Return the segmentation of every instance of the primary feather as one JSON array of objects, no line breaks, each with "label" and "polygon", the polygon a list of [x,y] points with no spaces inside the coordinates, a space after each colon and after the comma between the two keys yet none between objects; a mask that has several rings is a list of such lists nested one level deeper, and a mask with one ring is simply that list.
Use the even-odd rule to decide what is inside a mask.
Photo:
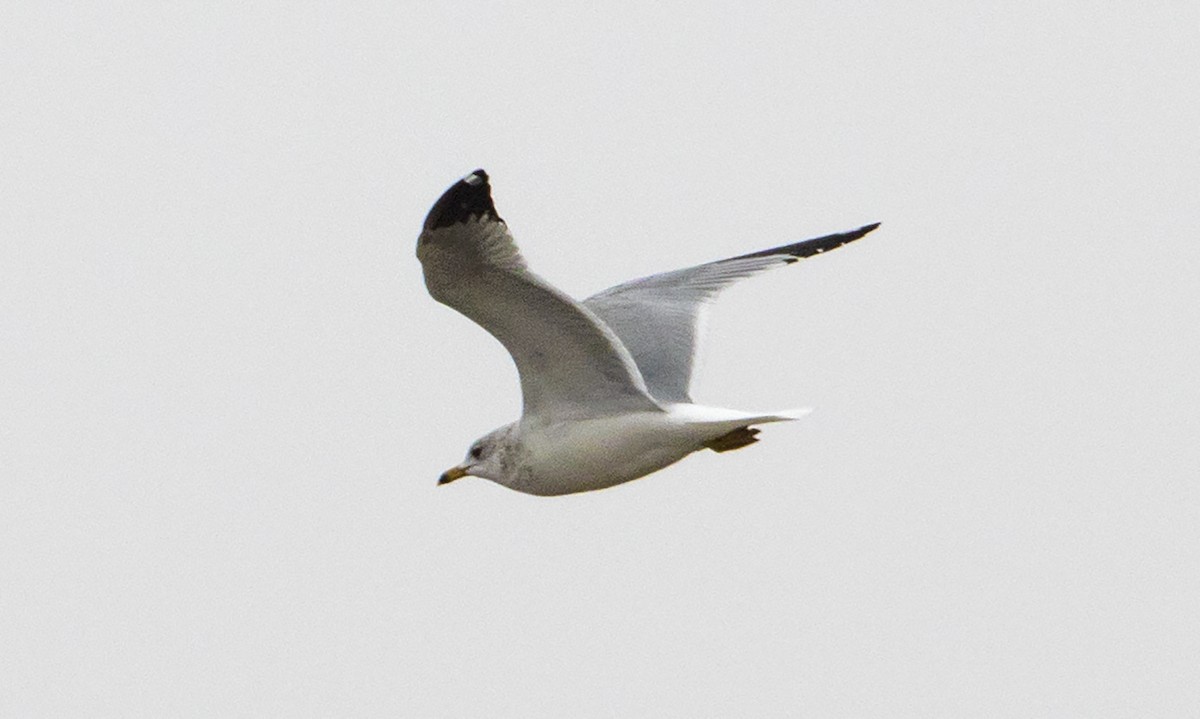
[{"label": "primary feather", "polygon": [[459,311],[496,337],[512,355],[520,376],[525,415],[551,421],[608,413],[661,410],[650,396],[631,355],[609,328],[585,307],[528,270],[505,224],[495,211],[486,174],[478,170],[455,184],[430,211],[418,242],[417,257],[421,260],[428,290],[436,300]]},{"label": "primary feather", "polygon": [[683,269],[657,274],[617,285],[584,300],[583,304],[603,320],[617,335],[633,357],[652,396],[661,402],[692,402],[689,392],[706,306],[721,291],[735,282],[774,267],[778,267],[839,247],[862,237],[878,227],[877,223],[848,232],[829,235]]}]

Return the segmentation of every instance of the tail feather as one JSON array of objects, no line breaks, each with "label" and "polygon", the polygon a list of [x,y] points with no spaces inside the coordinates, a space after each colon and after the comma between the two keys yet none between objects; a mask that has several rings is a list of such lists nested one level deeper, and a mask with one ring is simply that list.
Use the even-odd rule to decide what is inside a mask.
[{"label": "tail feather", "polygon": [[799,408],[761,415],[748,415],[735,420],[727,419],[720,423],[725,429],[735,422],[733,428],[713,438],[703,442],[702,446],[719,453],[739,449],[759,441],[757,437],[761,430],[752,426],[758,424],[795,420],[801,418],[811,412],[811,408]]},{"label": "tail feather", "polygon": [[783,410],[750,418],[747,424],[754,424],[770,422],[787,421],[797,420],[802,418],[812,412],[812,408],[796,408],[794,409]]}]

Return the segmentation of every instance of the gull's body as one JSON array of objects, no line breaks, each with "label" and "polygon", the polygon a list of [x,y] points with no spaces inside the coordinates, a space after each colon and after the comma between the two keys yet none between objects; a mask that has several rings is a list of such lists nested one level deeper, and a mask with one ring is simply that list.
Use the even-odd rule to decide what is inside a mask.
[{"label": "gull's body", "polygon": [[704,447],[724,452],[756,442],[754,425],[800,418],[808,410],[756,413],[694,405],[688,393],[697,338],[705,306],[719,291],[738,279],[846,244],[874,229],[877,225],[628,282],[578,303],[528,270],[492,200],[487,175],[479,169],[448,189],[429,212],[417,246],[430,295],[480,324],[505,345],[519,369],[524,406],[522,418],[475,441],[462,464],[444,473],[439,484],[468,475],[480,476],[516,490],[537,495],[559,495],[605,488],[650,474]]},{"label": "gull's body", "polygon": [[706,443],[747,425],[799,418],[805,411],[799,410],[787,415],[765,416],[690,404],[664,405],[663,410],[614,415],[545,424],[521,421],[501,429],[513,428],[518,439],[514,470],[492,479],[513,489],[534,495],[555,495],[602,489],[642,477],[665,467],[704,447]]}]

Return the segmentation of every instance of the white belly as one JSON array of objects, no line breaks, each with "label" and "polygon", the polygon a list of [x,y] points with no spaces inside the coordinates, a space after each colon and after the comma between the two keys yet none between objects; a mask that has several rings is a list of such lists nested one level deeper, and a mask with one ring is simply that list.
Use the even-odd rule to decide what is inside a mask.
[{"label": "white belly", "polygon": [[641,477],[670,465],[698,449],[711,432],[666,413],[641,413],[570,422],[540,427],[521,427],[521,439],[524,451],[522,470],[514,480],[513,489],[538,495],[559,495],[605,488]]}]

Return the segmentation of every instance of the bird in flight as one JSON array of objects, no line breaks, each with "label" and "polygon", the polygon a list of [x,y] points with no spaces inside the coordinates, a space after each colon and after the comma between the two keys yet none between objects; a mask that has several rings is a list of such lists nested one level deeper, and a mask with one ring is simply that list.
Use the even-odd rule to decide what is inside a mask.
[{"label": "bird in flight", "polygon": [[529,270],[493,201],[488,175],[480,168],[455,183],[439,198],[428,213],[416,248],[430,296],[470,318],[501,342],[517,364],[523,400],[522,417],[492,431],[472,443],[463,462],[440,475],[439,486],[469,475],[485,478],[515,490],[534,495],[562,495],[606,488],[645,476],[705,448],[724,453],[754,443],[761,424],[798,419],[809,409],[754,413],[694,404],[689,393],[697,342],[707,305],[719,292],[740,279],[845,245],[878,228],[877,224],[627,282],[578,302]]}]

